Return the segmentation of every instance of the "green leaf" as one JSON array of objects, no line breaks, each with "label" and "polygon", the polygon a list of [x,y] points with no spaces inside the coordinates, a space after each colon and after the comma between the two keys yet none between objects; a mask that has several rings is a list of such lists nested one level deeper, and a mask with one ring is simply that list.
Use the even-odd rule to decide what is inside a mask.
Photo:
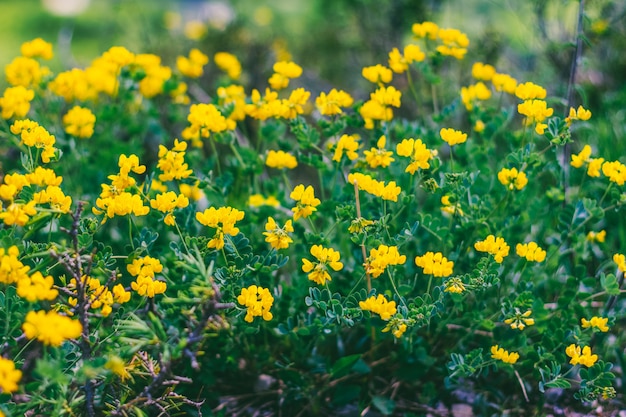
[{"label": "green leaf", "polygon": [[336,361],[333,365],[330,373],[333,378],[339,378],[349,373],[354,365],[358,362],[361,357],[360,353],[344,357],[343,357]]},{"label": "green leaf", "polygon": [[620,293],[620,289],[619,284],[616,277],[612,274],[606,275],[602,274],[601,277],[601,284],[606,293],[613,296],[618,296]]},{"label": "green leaf", "polygon": [[372,403],[382,414],[387,415],[391,415],[395,408],[395,402],[391,399],[385,397],[379,396],[374,396],[372,399]]}]

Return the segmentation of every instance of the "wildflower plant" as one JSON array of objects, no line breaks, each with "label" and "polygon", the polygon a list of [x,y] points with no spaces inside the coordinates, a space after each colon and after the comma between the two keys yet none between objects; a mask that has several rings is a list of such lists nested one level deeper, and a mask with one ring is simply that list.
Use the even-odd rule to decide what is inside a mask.
[{"label": "wildflower plant", "polygon": [[[515,408],[540,414],[547,389],[560,388],[583,403],[614,400],[625,375],[612,363],[624,363],[624,335],[617,330],[624,317],[623,281],[626,263],[618,229],[623,226],[626,169],[620,160],[607,161],[579,127],[594,120],[585,105],[562,107],[554,92],[487,63],[471,61],[472,43],[462,31],[423,21],[412,26],[412,38],[361,70],[371,89],[361,95],[334,88],[312,95],[302,77],[304,68],[289,59],[273,63],[261,85],[250,85],[237,57],[225,51],[182,50],[174,61],[113,46],[84,67],[55,73],[39,61],[51,58],[53,46],[40,38],[24,44],[21,57],[6,68],[7,82],[0,99],[0,148],[18,158],[3,158],[0,188],[0,328],[0,414],[115,416],[238,413],[237,399],[254,398],[252,405],[288,415],[322,415],[348,404],[389,414],[408,405],[403,399],[418,391],[427,411],[469,386],[481,391],[494,413]],[[204,76],[219,73],[220,85],[197,87]]]}]

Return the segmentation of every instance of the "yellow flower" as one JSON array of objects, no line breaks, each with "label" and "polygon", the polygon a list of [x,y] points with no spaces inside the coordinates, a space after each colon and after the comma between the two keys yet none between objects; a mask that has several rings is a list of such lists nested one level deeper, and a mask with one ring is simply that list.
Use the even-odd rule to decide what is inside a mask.
[{"label": "yellow flower", "polygon": [[532,99],[528,99],[518,105],[518,112],[526,117],[525,123],[529,124],[534,123],[536,124],[535,130],[538,134],[542,134],[547,126],[546,124],[542,123],[546,118],[553,115],[553,109],[547,107],[547,103],[542,100]]},{"label": "yellow flower", "polygon": [[316,207],[322,202],[314,196],[314,189],[310,185],[305,188],[304,185],[300,184],[294,188],[294,189],[290,194],[290,198],[297,202],[296,206],[292,208],[294,220],[298,220],[300,218],[306,218],[311,215],[314,211],[318,211]]},{"label": "yellow flower", "polygon": [[436,40],[439,32],[439,28],[437,24],[429,21],[426,21],[421,23],[416,23],[412,25],[412,31],[415,37],[420,38],[428,38],[432,40]]},{"label": "yellow flower", "polygon": [[11,204],[0,212],[0,218],[4,223],[5,225],[10,226],[14,225],[23,226],[27,224],[30,219],[30,217],[34,216],[37,212],[35,208],[36,201],[31,201],[25,204],[19,203],[13,203]]},{"label": "yellow flower", "polygon": [[117,284],[113,287],[112,292],[113,298],[115,302],[122,304],[127,302],[130,301],[131,296],[130,292],[125,290],[124,286],[121,284]]},{"label": "yellow flower", "polygon": [[517,80],[509,75],[507,74],[503,74],[495,73],[492,78],[491,81],[496,91],[501,92],[505,92],[509,94],[515,94],[517,86]]},{"label": "yellow flower", "polygon": [[320,285],[324,285],[326,281],[332,281],[331,277],[328,271],[328,267],[335,271],[339,271],[343,268],[343,264],[340,260],[340,253],[331,248],[325,248],[320,245],[315,245],[310,248],[310,253],[316,258],[317,262],[312,262],[306,258],[302,258],[303,263],[302,268],[303,272],[307,273],[310,280]]},{"label": "yellow flower", "polygon": [[464,216],[464,213],[461,207],[460,203],[458,203],[458,202],[454,204],[450,202],[450,196],[442,196],[440,201],[442,205],[441,209],[445,214]]},{"label": "yellow flower", "polygon": [[571,106],[568,117],[565,120],[569,127],[569,124],[570,126],[572,120],[581,120],[585,121],[590,119],[591,117],[591,111],[585,109],[582,105],[575,109]]},{"label": "yellow flower", "polygon": [[173,213],[173,211],[178,208],[184,208],[189,205],[189,201],[187,197],[181,194],[179,195],[172,191],[159,194],[153,199],[149,201],[152,208],[167,214],[164,220],[165,224],[172,226],[176,225]]},{"label": "yellow flower", "polygon": [[280,203],[275,197],[271,196],[267,198],[260,194],[254,194],[249,196],[247,204],[252,207],[259,207],[264,205],[274,207],[279,207]]},{"label": "yellow flower", "polygon": [[402,142],[396,145],[396,153],[400,156],[411,158],[411,162],[404,171],[413,174],[419,169],[426,169],[430,168],[429,162],[433,157],[433,151],[428,149],[421,139],[416,139],[410,138],[408,139],[403,139]]},{"label": "yellow flower", "polygon": [[[163,267],[159,260],[149,256],[134,259],[131,264],[127,264],[127,269],[130,274],[137,278],[131,284],[131,288],[141,296],[145,296],[152,298],[158,294],[164,293],[167,287],[167,283],[155,279],[155,274],[162,272]],[[123,294],[120,294],[121,291],[118,288],[118,297],[122,296],[127,297]]]},{"label": "yellow flower", "polygon": [[23,144],[29,147],[33,147],[42,150],[41,155],[41,159],[43,163],[49,163],[51,159],[55,156],[56,150],[54,146],[56,142],[55,137],[49,133],[46,129],[35,122],[28,119],[14,121],[10,128],[11,132],[15,135],[19,135]]},{"label": "yellow flower", "polygon": [[467,140],[467,134],[460,131],[449,128],[442,128],[440,131],[441,138],[451,146],[463,143]]},{"label": "yellow flower", "polygon": [[509,168],[504,168],[499,171],[497,176],[502,185],[508,188],[507,189],[511,190],[515,189],[520,190],[524,188],[527,185],[528,181],[526,174],[524,172],[520,172],[515,168],[507,169]]},{"label": "yellow flower", "polygon": [[580,364],[585,366],[590,367],[594,365],[598,359],[598,355],[592,354],[590,346],[584,346],[581,352],[581,347],[574,344],[570,344],[566,349],[566,353],[570,358],[570,364],[575,365]]},{"label": "yellow flower", "polygon": [[498,263],[502,263],[504,257],[508,256],[510,248],[501,236],[496,238],[494,235],[490,235],[483,241],[479,241],[474,244],[475,249],[480,252],[486,252],[493,255],[496,262]]},{"label": "yellow flower", "polygon": [[5,119],[15,118],[17,119],[25,117],[30,109],[30,103],[34,98],[34,91],[26,88],[23,86],[19,85],[14,87],[10,87],[5,90],[3,95],[0,99],[1,116]]},{"label": "yellow flower", "polygon": [[445,277],[450,276],[453,272],[454,263],[450,261],[439,252],[436,253],[428,252],[422,256],[415,257],[415,264],[423,269],[423,274],[431,274],[436,277]]},{"label": "yellow flower", "polygon": [[58,347],[65,341],[71,339],[75,339],[81,336],[82,330],[82,326],[79,321],[70,319],[69,317],[61,315],[54,311],[29,311],[22,326],[26,338],[31,339],[36,339],[46,345]]},{"label": "yellow flower", "polygon": [[183,138],[187,140],[191,140],[198,137],[209,138],[211,133],[219,133],[228,130],[232,130],[236,127],[236,123],[232,120],[225,118],[215,105],[202,103],[191,105],[187,119],[190,124],[182,133]]},{"label": "yellow flower", "polygon": [[[365,300],[359,302],[359,306],[362,310],[366,311],[370,311],[379,315],[382,320],[386,321],[390,320],[392,316],[396,314],[397,310],[395,301],[388,301],[381,293],[376,296],[372,296]],[[406,324],[404,329],[406,331]],[[404,332],[400,332],[400,336],[401,334]]]},{"label": "yellow flower", "polygon": [[209,227],[216,229],[213,238],[208,242],[207,247],[219,250],[224,247],[224,235],[236,236],[239,232],[239,228],[235,226],[235,223],[243,219],[245,214],[244,212],[231,207],[221,207],[217,209],[210,207],[209,209],[205,209],[204,212],[196,212],[196,220],[203,225]]},{"label": "yellow flower", "polygon": [[351,135],[343,134],[339,139],[334,150],[333,161],[339,162],[344,154],[352,161],[358,158],[358,152],[359,145],[358,141],[359,137],[358,135]]},{"label": "yellow flower", "polygon": [[486,64],[479,62],[475,62],[472,67],[472,77],[479,80],[488,81],[492,80],[494,75],[496,74],[496,70],[492,65]]},{"label": "yellow flower", "polygon": [[351,221],[351,225],[349,226],[348,231],[351,233],[360,233],[369,226],[373,225],[374,221],[366,219],[362,217],[360,217]]},{"label": "yellow flower", "polygon": [[195,48],[190,50],[188,57],[182,56],[178,56],[176,61],[177,69],[185,76],[192,78],[197,78],[203,75],[203,68],[209,61],[208,56],[203,53],[199,50]]},{"label": "yellow flower", "polygon": [[584,318],[581,319],[581,324],[583,328],[594,328],[594,327],[598,329],[602,332],[608,332],[609,328],[607,324],[608,324],[608,318],[605,318],[594,316],[588,320]]},{"label": "yellow flower", "polygon": [[289,248],[289,244],[293,242],[292,238],[287,233],[293,233],[294,231],[291,219],[287,221],[282,228],[278,226],[273,218],[269,217],[266,223],[265,228],[266,232],[262,234],[266,236],[265,241],[269,243],[276,250]]},{"label": "yellow flower", "polygon": [[523,330],[526,326],[530,326],[535,324],[535,320],[530,317],[533,311],[528,310],[523,313],[516,307],[514,315],[504,320],[504,323],[509,324],[512,329]]},{"label": "yellow flower", "polygon": [[491,96],[491,90],[488,89],[484,83],[480,82],[466,87],[462,87],[461,92],[461,99],[463,103],[468,111],[472,110],[474,104],[477,100],[482,101],[488,100]]},{"label": "yellow flower", "polygon": [[15,364],[12,360],[0,357],[0,393],[5,394],[10,394],[18,390],[18,384],[21,379],[22,375],[22,371],[15,368]]},{"label": "yellow flower", "polygon": [[368,151],[369,150],[364,151],[365,158],[370,167],[373,168],[381,167],[385,168],[389,166],[394,160],[392,151],[388,151],[385,149],[386,141],[386,136],[382,135],[377,142],[377,148],[372,148]]},{"label": "yellow flower", "polygon": [[397,246],[389,246],[381,244],[378,248],[372,248],[369,255],[364,264],[366,272],[374,278],[379,277],[385,270],[388,266],[401,265],[406,262],[406,256],[399,253]]},{"label": "yellow flower", "polygon": [[505,350],[497,345],[491,346],[491,357],[495,359],[500,360],[505,363],[511,364],[515,364],[519,358],[519,354],[516,352],[509,352]]},{"label": "yellow flower", "polygon": [[65,132],[78,138],[90,138],[94,132],[94,125],[96,121],[95,115],[89,109],[75,106],[63,116],[63,122],[65,126]]},{"label": "yellow flower", "polygon": [[39,62],[34,59],[25,57],[15,57],[5,68],[5,73],[8,83],[13,86],[22,86],[26,88],[34,88],[38,87],[44,76],[48,75],[50,72],[47,67],[42,67]]},{"label": "yellow flower", "polygon": [[605,241],[606,235],[606,230],[602,230],[598,232],[591,231],[587,233],[586,240],[590,242],[597,242],[601,243]]},{"label": "yellow flower", "polygon": [[626,181],[626,166],[619,161],[613,161],[611,162],[604,162],[602,165],[602,171],[605,176],[609,178],[610,181],[615,183],[620,186],[624,185]]},{"label": "yellow flower", "polygon": [[444,282],[444,286],[445,286],[444,290],[445,292],[461,294],[462,293],[466,290],[465,284],[462,282],[461,278],[457,277],[452,277]]},{"label": "yellow flower", "polygon": [[188,178],[193,172],[188,166],[184,159],[186,154],[187,143],[175,139],[174,145],[171,150],[160,144],[158,154],[159,160],[156,166],[163,172],[159,176],[159,180],[162,181],[178,180]]},{"label": "yellow flower", "polygon": [[348,176],[348,182],[352,184],[356,183],[359,190],[362,190],[377,197],[380,197],[384,200],[390,200],[396,202],[401,190],[394,180],[386,184],[384,182],[375,180],[371,176],[360,173],[350,173]]},{"label": "yellow flower", "polygon": [[219,68],[227,73],[228,77],[233,80],[237,80],[241,77],[242,68],[240,63],[236,56],[230,53],[226,52],[219,52],[214,55],[214,59],[215,63]]},{"label": "yellow flower", "polygon": [[377,65],[365,67],[362,70],[362,76],[367,80],[373,83],[380,84],[385,84],[391,82],[393,74],[391,70],[387,67],[377,64]]},{"label": "yellow flower", "polygon": [[20,51],[22,56],[26,57],[33,58],[39,57],[46,60],[49,60],[53,58],[53,48],[52,44],[46,41],[41,38],[36,38],[32,40],[25,42],[21,45]]},{"label": "yellow flower", "polygon": [[547,94],[546,90],[542,87],[531,82],[527,82],[517,85],[515,91],[515,95],[522,100],[529,101],[527,100],[541,99],[541,100],[545,99]]},{"label": "yellow flower", "polygon": [[287,168],[288,169],[293,169],[297,167],[298,163],[296,158],[292,154],[285,152],[281,150],[276,151],[274,150],[270,150],[267,155],[265,163],[269,167],[279,169]]},{"label": "yellow flower", "polygon": [[273,66],[274,73],[268,81],[270,85],[274,90],[278,90],[283,89],[287,87],[290,79],[297,78],[301,76],[302,72],[302,67],[290,61],[278,61]]},{"label": "yellow flower", "polygon": [[626,256],[623,254],[615,253],[617,254],[614,254],[612,260],[613,258],[614,263],[616,263],[618,268],[620,272],[625,273],[626,271]]},{"label": "yellow flower", "polygon": [[266,321],[272,320],[273,316],[270,310],[274,301],[273,297],[267,288],[257,287],[256,285],[252,285],[247,288],[242,288],[240,295],[237,298],[238,303],[248,308],[244,321],[251,323],[254,319],[254,317],[261,317]]},{"label": "yellow flower", "polygon": [[542,262],[546,259],[546,251],[541,248],[534,242],[530,242],[527,244],[516,244],[516,251],[517,255],[525,258],[529,261]]},{"label": "yellow flower", "polygon": [[8,249],[0,248],[0,283],[7,284],[14,284],[24,279],[28,279],[28,272],[31,268],[23,265],[19,259],[19,251],[16,246],[12,246]]},{"label": "yellow flower", "polygon": [[54,284],[54,280],[52,276],[44,277],[40,271],[36,271],[30,276],[24,276],[17,281],[17,295],[25,299],[30,302],[45,300],[52,301],[58,296],[58,290],[52,288]]},{"label": "yellow flower", "polygon": [[322,115],[330,116],[342,114],[343,112],[342,108],[350,107],[353,103],[353,99],[349,94],[342,90],[333,89],[327,94],[322,91],[315,101],[317,108]]}]

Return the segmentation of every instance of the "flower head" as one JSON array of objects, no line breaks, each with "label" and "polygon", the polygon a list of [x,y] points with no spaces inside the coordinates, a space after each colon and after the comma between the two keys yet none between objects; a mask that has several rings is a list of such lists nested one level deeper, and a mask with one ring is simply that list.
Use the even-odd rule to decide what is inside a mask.
[{"label": "flower head", "polygon": [[253,322],[254,317],[261,317],[266,321],[272,320],[273,316],[270,310],[274,301],[274,298],[267,288],[260,287],[255,285],[252,285],[247,288],[242,288],[240,295],[237,298],[237,302],[247,308],[247,311],[244,320],[249,323]]},{"label": "flower head", "polygon": [[490,235],[483,241],[479,241],[474,244],[475,249],[480,252],[486,252],[494,256],[495,261],[498,263],[502,263],[504,257],[508,256],[510,248],[501,236],[496,238],[494,235]]},{"label": "flower head", "polygon": [[315,245],[311,247],[310,252],[317,260],[312,262],[305,258],[301,259],[303,263],[302,268],[303,272],[308,273],[308,279],[320,285],[324,285],[326,281],[330,281],[331,277],[328,271],[328,267],[335,271],[339,271],[343,268],[343,264],[340,260],[340,253],[331,248],[325,248],[320,245]]},{"label": "flower head", "polygon": [[322,202],[314,196],[314,189],[310,185],[305,188],[301,183],[300,185],[296,186],[290,194],[290,198],[297,202],[296,206],[292,208],[294,215],[294,220],[298,220],[300,218],[306,218],[311,215],[314,211],[318,211],[316,207]]},{"label": "flower head", "polygon": [[608,332],[609,329],[608,324],[608,318],[605,318],[594,316],[590,319],[582,318],[581,320],[581,324],[583,328],[596,328],[602,332]]},{"label": "flower head", "polygon": [[519,354],[516,352],[509,352],[505,350],[497,345],[491,346],[491,357],[495,359],[500,360],[505,363],[511,364],[515,364],[519,358]]},{"label": "flower head", "polygon": [[266,231],[262,233],[265,237],[265,241],[269,243],[274,249],[285,249],[289,247],[289,244],[293,242],[292,238],[287,233],[293,233],[294,231],[291,218],[287,221],[283,227],[278,226],[273,218],[269,217],[266,223],[265,228]]}]

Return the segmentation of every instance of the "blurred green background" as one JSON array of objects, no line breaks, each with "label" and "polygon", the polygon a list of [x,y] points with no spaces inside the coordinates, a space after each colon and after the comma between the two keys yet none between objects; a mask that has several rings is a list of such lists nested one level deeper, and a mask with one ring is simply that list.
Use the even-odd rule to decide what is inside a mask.
[{"label": "blurred green background", "polygon": [[[176,55],[186,54],[191,47],[198,47],[210,56],[216,51],[228,51],[236,54],[242,62],[245,73],[243,81],[247,88],[264,88],[273,62],[289,56],[306,69],[302,83],[314,92],[336,87],[346,89],[357,97],[367,96],[370,87],[359,74],[363,66],[386,62],[389,50],[408,41],[412,23],[431,20],[445,27],[455,27],[467,33],[471,41],[469,53],[462,66],[461,82],[470,83],[469,69],[476,60],[491,63],[501,72],[508,72],[521,81],[531,80],[547,87],[551,96],[565,98],[574,48],[579,0],[266,0],[173,1],[159,0],[0,0],[0,64],[2,68],[17,55],[22,42],[41,36],[55,45],[55,58],[49,65],[54,72],[75,66],[86,66],[97,56],[113,45],[122,45],[134,52],[155,53],[163,57],[165,64],[174,65]],[[594,136],[612,143],[606,149],[605,158],[617,158],[625,153],[624,130],[626,123],[626,24],[626,2],[617,0],[585,0],[583,59],[579,63],[575,103],[587,106],[594,114]],[[565,112],[564,103],[556,103],[556,111]]]}]

